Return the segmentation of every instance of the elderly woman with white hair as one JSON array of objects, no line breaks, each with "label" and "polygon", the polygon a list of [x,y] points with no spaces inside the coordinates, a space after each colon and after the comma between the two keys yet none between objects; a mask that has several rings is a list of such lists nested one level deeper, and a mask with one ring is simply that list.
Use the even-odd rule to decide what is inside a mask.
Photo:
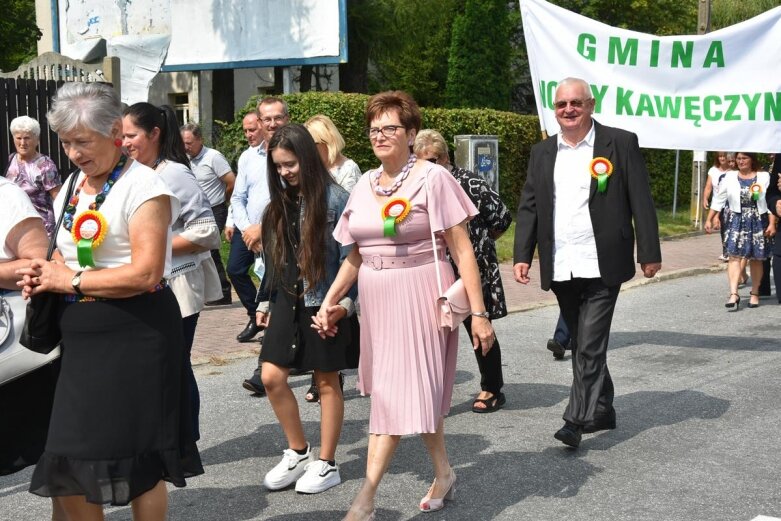
[{"label": "elderly woman with white hair", "polygon": [[26,116],[20,116],[11,121],[10,128],[16,151],[9,158],[5,176],[24,190],[28,195],[36,210],[43,219],[47,234],[51,236],[55,224],[52,203],[61,187],[61,180],[56,166],[50,158],[38,151],[40,132],[40,124],[33,118]]},{"label": "elderly woman with white hair", "polygon": [[21,269],[24,296],[50,292],[62,294],[65,303],[60,322],[64,347],[46,445],[31,479],[30,491],[40,496],[58,497],[70,520],[103,521],[103,504],[132,505],[133,520],[163,521],[167,514],[166,480],[182,488],[186,478],[203,473],[200,457],[189,427],[189,403],[184,371],[182,320],[178,303],[165,278],[171,273],[172,224],[179,214],[180,204],[161,177],[145,165],[123,155],[121,102],[113,89],[104,84],[67,83],[59,89],[48,116],[49,124],[58,134],[68,158],[77,166],[72,197],[61,193],[54,204],[56,214],[64,212],[62,226],[55,231],[59,255],[51,262],[33,258],[29,268]]}]

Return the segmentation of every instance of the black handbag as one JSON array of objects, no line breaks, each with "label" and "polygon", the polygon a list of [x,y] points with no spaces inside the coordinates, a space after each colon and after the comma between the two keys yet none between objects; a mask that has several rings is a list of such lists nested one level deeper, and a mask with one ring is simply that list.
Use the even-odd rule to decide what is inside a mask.
[{"label": "black handbag", "polygon": [[[60,325],[60,318],[63,307],[63,299],[61,294],[47,292],[31,296],[26,308],[26,316],[19,342],[28,349],[41,354],[48,354],[58,346],[62,339]],[[49,243],[46,260],[50,261],[56,246],[56,241],[65,213],[65,208],[72,195],[78,172],[74,172],[71,177],[63,203],[62,210]]]}]

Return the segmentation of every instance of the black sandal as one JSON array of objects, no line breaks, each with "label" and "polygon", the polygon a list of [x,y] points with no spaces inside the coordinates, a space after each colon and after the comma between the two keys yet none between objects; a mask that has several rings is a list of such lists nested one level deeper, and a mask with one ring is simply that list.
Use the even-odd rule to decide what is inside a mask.
[{"label": "black sandal", "polygon": [[[505,395],[501,392],[497,393],[489,398],[485,399],[476,398],[473,402],[472,408],[472,412],[477,413],[489,413],[497,411],[505,405],[506,401]],[[483,404],[486,407],[475,407],[479,403]]]},{"label": "black sandal", "polygon": [[[320,401],[319,391],[313,374],[311,384],[305,396],[306,401],[311,403],[315,403]],[[339,381],[341,390],[343,396],[344,388],[344,375],[340,370],[339,375]]]},{"label": "black sandal", "polygon": [[319,402],[320,397],[319,396],[319,391],[317,385],[315,381],[314,375],[312,375],[311,384],[305,396],[305,400],[310,403],[314,403]]}]

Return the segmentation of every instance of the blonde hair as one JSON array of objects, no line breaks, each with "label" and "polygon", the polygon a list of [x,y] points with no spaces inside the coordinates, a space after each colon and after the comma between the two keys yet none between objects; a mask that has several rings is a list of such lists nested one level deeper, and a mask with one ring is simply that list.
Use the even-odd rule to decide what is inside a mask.
[{"label": "blonde hair", "polygon": [[334,164],[345,146],[345,142],[338,129],[330,118],[326,115],[318,114],[306,121],[304,125],[311,135],[316,144],[321,143],[325,144],[328,150],[328,158],[330,165]]},{"label": "blonde hair", "polygon": [[443,136],[438,131],[431,129],[422,129],[417,135],[414,142],[413,151],[418,154],[427,148],[432,148],[439,158],[445,156],[446,158],[449,154],[448,146]]}]

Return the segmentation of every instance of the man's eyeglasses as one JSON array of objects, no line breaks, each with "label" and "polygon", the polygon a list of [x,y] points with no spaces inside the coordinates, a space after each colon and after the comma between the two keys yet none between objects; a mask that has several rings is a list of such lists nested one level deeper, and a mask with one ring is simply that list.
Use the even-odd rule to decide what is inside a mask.
[{"label": "man's eyeglasses", "polygon": [[587,103],[592,99],[574,99],[572,100],[563,100],[554,102],[554,107],[559,110],[561,109],[565,109],[568,105],[574,108],[578,109],[583,107]]},{"label": "man's eyeglasses", "polygon": [[264,117],[259,120],[263,123],[267,125],[271,123],[272,121],[277,123],[280,124],[284,123],[287,119],[287,115],[276,115],[278,116],[270,117]]},{"label": "man's eyeglasses", "polygon": [[368,129],[368,135],[370,139],[376,139],[380,133],[385,137],[389,138],[393,137],[398,129],[406,127],[399,125],[388,125],[381,127],[372,127]]}]

